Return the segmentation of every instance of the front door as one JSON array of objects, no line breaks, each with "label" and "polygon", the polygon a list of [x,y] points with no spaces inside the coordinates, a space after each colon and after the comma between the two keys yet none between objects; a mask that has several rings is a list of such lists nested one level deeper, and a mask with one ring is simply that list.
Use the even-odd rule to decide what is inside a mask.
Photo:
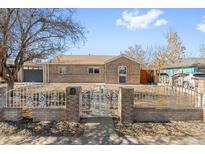
[{"label": "front door", "polygon": [[118,69],[118,79],[119,83],[126,83],[127,81],[127,67],[125,66],[119,66]]}]

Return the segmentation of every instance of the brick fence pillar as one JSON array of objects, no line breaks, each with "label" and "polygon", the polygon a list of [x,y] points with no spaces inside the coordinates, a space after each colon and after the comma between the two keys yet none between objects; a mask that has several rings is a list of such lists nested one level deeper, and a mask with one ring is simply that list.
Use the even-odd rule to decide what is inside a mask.
[{"label": "brick fence pillar", "polygon": [[67,117],[68,121],[73,122],[79,122],[80,118],[79,103],[80,98],[81,88],[80,86],[74,86],[72,87],[67,87],[66,90],[66,107]]},{"label": "brick fence pillar", "polygon": [[122,124],[131,124],[133,121],[133,114],[134,98],[134,88],[122,87],[120,89],[120,100],[119,105],[120,103],[119,107],[120,119]]}]

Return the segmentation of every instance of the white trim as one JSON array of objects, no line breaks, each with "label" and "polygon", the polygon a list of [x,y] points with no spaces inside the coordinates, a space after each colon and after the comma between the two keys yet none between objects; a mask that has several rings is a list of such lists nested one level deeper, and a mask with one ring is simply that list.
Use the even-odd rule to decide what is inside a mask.
[{"label": "white trim", "polygon": [[[17,82],[22,82],[22,67],[21,67],[17,75]],[[0,78],[0,80],[1,80],[1,79]]]},{"label": "white trim", "polygon": [[46,68],[48,68],[47,71],[48,75],[48,79],[47,83],[51,82],[50,81],[50,67],[48,63],[48,67]]},{"label": "white trim", "polygon": [[[22,69],[25,70],[43,70],[43,69],[45,65],[37,65],[25,66],[23,65]],[[26,69],[26,67],[27,67],[27,68]]]},{"label": "white trim", "polygon": [[46,68],[47,65],[45,63],[44,68],[44,83],[48,82],[47,81],[47,77],[46,75],[47,73],[46,74],[47,70],[47,66]]},{"label": "white trim", "polygon": [[43,83],[45,83],[45,67],[44,69],[45,65],[44,64],[43,69]]},{"label": "white trim", "polygon": [[[87,69],[87,73],[90,74],[101,74],[101,70],[100,67],[95,67],[89,66]],[[94,73],[94,69],[99,69],[99,73]],[[90,68],[93,69],[93,73],[89,73],[89,70]]]},{"label": "white trim", "polygon": [[130,57],[126,56],[128,55],[122,54],[118,56],[117,56],[106,61],[105,60],[105,64],[115,60],[119,58],[124,57],[139,64],[140,66],[140,63],[139,63],[134,59]]},{"label": "white trim", "polygon": [[75,62],[71,63],[73,62],[68,63],[70,62],[60,63],[61,62],[57,63],[56,62],[54,63],[48,63],[46,64],[59,65],[103,65],[106,63],[103,62],[95,63],[91,63],[87,62],[85,63],[79,63],[81,62],[77,63],[76,62],[74,63]]},{"label": "white trim", "polygon": [[[123,65],[119,65],[121,66],[118,66],[118,71],[117,69],[118,73],[118,82],[119,84],[124,84],[122,83],[120,81],[120,76],[125,76],[126,78],[124,85],[126,82],[127,84],[127,70],[128,72],[127,66]],[[126,69],[126,74],[120,74],[119,71],[119,67],[125,67]]]},{"label": "white trim", "polygon": [[[66,66],[58,66],[58,74],[61,75],[65,75],[66,73]],[[63,72],[60,72],[60,70],[61,68],[62,70],[61,71]]]},{"label": "white trim", "polygon": [[24,63],[23,66],[42,66],[46,64],[48,63],[37,64],[35,63]]}]

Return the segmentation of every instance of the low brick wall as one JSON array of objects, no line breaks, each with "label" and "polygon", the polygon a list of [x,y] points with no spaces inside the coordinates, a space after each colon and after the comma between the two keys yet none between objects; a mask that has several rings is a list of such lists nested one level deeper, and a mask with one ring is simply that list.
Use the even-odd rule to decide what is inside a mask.
[{"label": "low brick wall", "polygon": [[48,109],[37,108],[32,110],[33,115],[32,118],[33,116],[33,121],[58,121],[67,120],[67,114],[66,109],[59,108],[57,109],[50,109],[52,108]]},{"label": "low brick wall", "polygon": [[166,109],[148,108],[134,108],[134,121],[145,122],[158,122],[175,121],[180,121],[197,120],[203,120],[204,116],[204,114],[203,109]]},{"label": "low brick wall", "polygon": [[0,114],[1,119],[0,120],[16,121],[18,121],[22,119],[22,109],[18,108],[3,108],[1,112],[1,116]]}]

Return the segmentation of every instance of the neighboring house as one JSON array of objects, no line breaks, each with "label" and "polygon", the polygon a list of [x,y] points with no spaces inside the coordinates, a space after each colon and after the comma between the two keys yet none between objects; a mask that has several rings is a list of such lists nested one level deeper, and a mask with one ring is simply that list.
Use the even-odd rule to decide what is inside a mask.
[{"label": "neighboring house", "polygon": [[40,64],[34,63],[28,63],[23,66],[19,73],[18,80],[21,82],[29,82],[60,83],[99,83],[116,84],[120,83],[131,84],[140,84],[140,64],[135,61],[134,59],[130,58],[125,55],[114,56],[98,55],[62,55],[54,58],[48,62]]},{"label": "neighboring house", "polygon": [[205,58],[187,58],[178,63],[173,64],[169,66],[165,67],[161,70],[162,73],[166,73],[170,76],[172,76],[176,74],[183,73],[192,73],[201,72],[205,73]]}]

